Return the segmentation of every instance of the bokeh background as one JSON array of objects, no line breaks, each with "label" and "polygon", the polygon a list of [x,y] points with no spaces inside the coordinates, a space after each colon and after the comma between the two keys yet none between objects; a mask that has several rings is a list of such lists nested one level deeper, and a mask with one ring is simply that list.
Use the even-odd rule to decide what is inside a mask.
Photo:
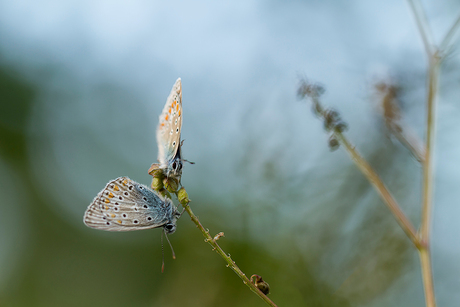
[{"label": "bokeh background", "polygon": [[[155,134],[158,117],[175,79],[182,77],[184,119],[182,131],[184,157],[197,163],[185,166],[182,182],[192,200],[191,207],[211,233],[226,232],[219,242],[247,275],[258,274],[271,284],[270,298],[280,306],[424,306],[424,300],[418,255],[385,206],[342,149],[330,154],[322,124],[311,112],[309,105],[295,96],[300,76],[325,85],[324,104],[337,108],[350,128],[347,135],[382,177],[415,225],[419,225],[420,215],[421,169],[412,156],[385,129],[375,93],[376,80],[389,80],[399,86],[404,119],[419,136],[423,137],[426,58],[411,12],[405,1],[193,1],[60,1],[0,1],[0,306],[261,306],[263,302],[249,290],[210,247],[186,215],[178,221],[178,231],[170,237],[178,259],[172,261],[169,246],[165,246],[166,271],[162,275],[160,233],[158,229],[128,233],[110,233],[86,228],[81,220],[86,207],[109,180],[123,175],[149,185],[147,170],[157,157]],[[438,306],[460,305],[459,182],[460,176],[459,115],[460,51],[458,42],[443,66],[440,91],[438,137],[436,152],[436,191],[433,218],[433,263]],[[459,1],[423,1],[436,41],[440,41],[460,11]]]}]

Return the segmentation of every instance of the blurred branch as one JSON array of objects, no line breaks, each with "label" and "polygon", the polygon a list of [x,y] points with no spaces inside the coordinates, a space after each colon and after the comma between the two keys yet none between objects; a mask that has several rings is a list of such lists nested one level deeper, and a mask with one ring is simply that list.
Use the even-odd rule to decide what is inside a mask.
[{"label": "blurred branch", "polygon": [[447,54],[451,46],[451,44],[454,40],[456,34],[457,34],[460,27],[460,14],[444,38],[440,45],[439,50],[445,55]]},{"label": "blurred branch", "polygon": [[319,97],[324,90],[320,86],[309,83],[303,80],[298,92],[301,97],[308,97],[312,99],[314,112],[324,120],[325,129],[332,132],[332,137],[329,142],[333,149],[338,148],[334,140],[343,145],[359,169],[374,187],[390,210],[401,227],[409,238],[417,248],[420,248],[420,241],[417,236],[415,229],[412,224],[402,211],[400,207],[385,185],[376,173],[344,135],[343,133],[347,126],[340,118],[337,112],[331,109],[324,109],[320,103]]},{"label": "blurred branch", "polygon": [[185,210],[189,215],[191,219],[200,230],[205,238],[205,242],[209,243],[213,248],[227,263],[227,267],[231,268],[243,281],[243,283],[247,286],[267,304],[273,307],[277,307],[259,288],[257,284],[250,281],[246,275],[241,270],[232,259],[228,253],[228,256],[218,244],[217,240],[225,235],[222,232],[217,234],[214,238],[209,234],[209,230],[204,228],[189,206],[190,200],[184,187],[181,187],[178,191],[179,181],[173,178],[164,178],[161,168],[152,172],[153,179],[151,185],[153,189],[157,191],[163,196],[171,198],[169,192],[170,192],[176,195],[179,201]]},{"label": "blurred branch", "polygon": [[396,201],[382,181],[376,173],[363,157],[362,157],[341,132],[335,132],[336,137],[345,148],[357,166],[375,188],[390,210],[403,230],[416,247],[419,248],[420,242],[416,234],[415,228],[405,215]]},{"label": "blurred branch", "polygon": [[432,307],[436,306],[434,291],[430,250],[430,235],[432,215],[433,197],[433,181],[434,177],[433,164],[433,155],[435,140],[435,113],[437,96],[439,79],[440,65],[442,60],[437,53],[430,57],[429,65],[428,80],[427,111],[427,118],[425,160],[423,164],[423,184],[422,207],[421,229],[420,230],[421,239],[424,243],[422,248],[419,251],[421,262],[423,280],[426,303],[427,307]]},{"label": "blurred branch", "polygon": [[433,42],[431,33],[424,10],[423,10],[419,1],[417,0],[407,0],[411,8],[413,14],[416,20],[417,26],[422,37],[425,49],[429,57],[434,53],[433,48]]}]

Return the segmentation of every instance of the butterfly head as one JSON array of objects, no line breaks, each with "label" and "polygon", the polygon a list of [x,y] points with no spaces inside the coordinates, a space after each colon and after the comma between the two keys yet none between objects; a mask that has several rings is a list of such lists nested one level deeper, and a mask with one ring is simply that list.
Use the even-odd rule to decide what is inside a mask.
[{"label": "butterfly head", "polygon": [[178,179],[180,179],[182,172],[183,164],[181,159],[176,159],[169,164],[166,170],[166,177],[170,178],[171,177]]},{"label": "butterfly head", "polygon": [[181,216],[181,213],[174,208],[174,206],[172,206],[172,207],[174,211],[171,217],[170,221],[169,221],[163,226],[166,233],[169,234],[173,234],[176,230],[177,226],[176,223],[177,219]]}]

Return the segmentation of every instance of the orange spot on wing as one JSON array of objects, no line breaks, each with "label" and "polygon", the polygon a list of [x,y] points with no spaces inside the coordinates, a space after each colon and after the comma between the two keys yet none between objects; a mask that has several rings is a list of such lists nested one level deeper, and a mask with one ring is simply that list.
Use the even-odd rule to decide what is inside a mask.
[{"label": "orange spot on wing", "polygon": [[176,107],[176,111],[179,111],[179,104],[177,104]]},{"label": "orange spot on wing", "polygon": [[122,221],[121,220],[117,220],[118,223],[121,224],[122,224]]},{"label": "orange spot on wing", "polygon": [[110,201],[107,197],[104,201],[105,203],[109,203]]},{"label": "orange spot on wing", "polygon": [[113,218],[117,216],[115,214],[111,214],[112,219]]},{"label": "orange spot on wing", "polygon": [[109,198],[113,198],[115,196],[110,192],[108,196]]},{"label": "orange spot on wing", "polygon": [[181,110],[178,111],[178,116],[182,115],[181,114]]},{"label": "orange spot on wing", "polygon": [[171,109],[170,107],[168,112],[171,113]]},{"label": "orange spot on wing", "polygon": [[113,191],[114,190],[115,191],[119,191],[119,189],[117,185],[114,185]]},{"label": "orange spot on wing", "polygon": [[108,206],[104,206],[104,209],[107,210],[110,208]]},{"label": "orange spot on wing", "polygon": [[127,185],[128,183],[127,179],[126,181],[125,179],[123,182],[124,185]]},{"label": "orange spot on wing", "polygon": [[160,126],[162,127],[166,124],[163,123],[162,122]]},{"label": "orange spot on wing", "polygon": [[175,100],[172,104],[173,109],[174,108],[176,104],[176,102]]},{"label": "orange spot on wing", "polygon": [[166,115],[165,118],[166,122],[168,120],[169,116],[170,115]]}]

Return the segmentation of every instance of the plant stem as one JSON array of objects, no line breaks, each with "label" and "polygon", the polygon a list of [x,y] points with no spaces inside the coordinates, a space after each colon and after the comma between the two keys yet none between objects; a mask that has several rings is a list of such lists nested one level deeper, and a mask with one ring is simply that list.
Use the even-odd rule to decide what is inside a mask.
[{"label": "plant stem", "polygon": [[448,32],[440,45],[439,50],[441,50],[442,51],[444,55],[448,52],[449,46],[456,33],[460,27],[460,14]]},{"label": "plant stem", "polygon": [[426,17],[419,1],[418,0],[416,4],[413,0],[407,0],[410,6],[416,20],[417,26],[422,37],[422,38],[426,52],[429,57],[433,54],[433,41],[431,37],[432,37],[430,32],[429,29]]},{"label": "plant stem", "polygon": [[361,171],[375,188],[390,210],[403,230],[416,247],[419,250],[421,243],[412,224],[402,211],[398,204],[385,185],[373,169],[356,150],[342,133],[338,132],[333,132],[339,141],[344,146],[354,162]]},{"label": "plant stem", "polygon": [[433,155],[435,140],[435,112],[437,95],[439,78],[439,74],[441,58],[435,54],[430,58],[429,67],[428,84],[427,107],[426,153],[425,160],[423,164],[423,190],[421,228],[420,231],[421,239],[424,243],[424,247],[419,249],[424,287],[425,297],[427,307],[432,307],[436,306],[433,281],[431,261],[430,248],[431,213],[432,212],[433,192]]},{"label": "plant stem", "polygon": [[430,62],[429,72],[427,106],[427,126],[426,139],[425,160],[423,164],[423,201],[422,210],[421,233],[423,240],[429,241],[431,215],[433,192],[433,153],[435,137],[435,109],[438,85],[439,73],[439,65],[436,57],[434,57]]},{"label": "plant stem", "polygon": [[214,239],[209,233],[209,231],[204,228],[198,219],[194,214],[191,209],[188,202],[185,204],[183,204],[184,210],[185,209],[191,218],[191,219],[196,225],[200,230],[205,238],[205,241],[209,243],[213,248],[227,263],[227,267],[229,267],[242,279],[244,284],[248,286],[251,290],[269,305],[275,307],[277,307],[277,305],[271,301],[268,297],[259,290],[255,284],[251,282],[231,258],[229,254],[228,256],[217,243]]}]

